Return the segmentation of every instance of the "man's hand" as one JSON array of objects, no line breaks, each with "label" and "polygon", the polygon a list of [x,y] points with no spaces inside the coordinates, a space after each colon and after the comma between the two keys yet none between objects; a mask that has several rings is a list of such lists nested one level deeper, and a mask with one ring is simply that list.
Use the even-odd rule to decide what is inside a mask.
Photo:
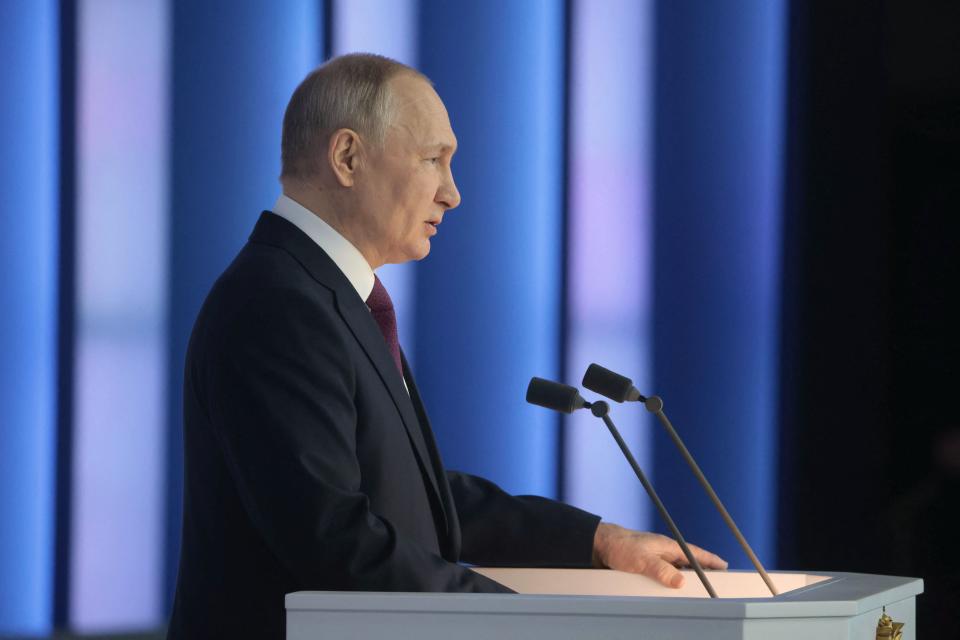
[{"label": "man's hand", "polygon": [[[673,539],[659,534],[631,530],[614,524],[600,523],[595,534],[593,553],[593,563],[596,567],[613,569],[645,575],[668,587],[677,588],[683,585],[684,578],[677,568],[689,564],[680,547]],[[716,555],[689,543],[691,551],[704,569],[727,569],[727,562]]]}]

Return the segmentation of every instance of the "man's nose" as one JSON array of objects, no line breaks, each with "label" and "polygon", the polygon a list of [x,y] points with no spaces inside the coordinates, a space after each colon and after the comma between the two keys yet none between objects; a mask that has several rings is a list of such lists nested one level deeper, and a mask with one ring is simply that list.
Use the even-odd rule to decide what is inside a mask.
[{"label": "man's nose", "polygon": [[448,209],[456,208],[461,203],[461,197],[452,175],[452,172],[448,171],[446,178],[437,193],[437,201]]}]

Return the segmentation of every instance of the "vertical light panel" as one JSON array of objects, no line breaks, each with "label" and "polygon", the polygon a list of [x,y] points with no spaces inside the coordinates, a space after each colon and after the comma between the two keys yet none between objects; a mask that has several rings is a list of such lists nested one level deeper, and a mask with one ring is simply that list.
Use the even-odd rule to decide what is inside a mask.
[{"label": "vertical light panel", "polygon": [[85,0],[78,5],[77,160],[78,165],[76,236],[77,275],[72,540],[69,607],[71,628],[83,631],[152,627],[161,622],[164,410],[166,350],[165,334],[168,234],[167,216],[168,56],[167,1]]},{"label": "vertical light panel", "polygon": [[58,195],[58,3],[51,0],[30,2],[0,2],[0,86],[4,92],[0,105],[0,197],[4,209],[0,222],[0,349],[4,362],[0,370],[0,635],[48,634],[52,624],[56,407]]},{"label": "vertical light panel", "polygon": [[171,273],[168,348],[168,470],[166,595],[170,604],[176,579],[181,524],[182,466],[182,383],[186,347],[196,315],[210,287],[244,244],[262,210],[271,207],[279,192],[281,122],[289,97],[308,72],[321,61],[323,3],[318,0],[291,0],[279,3],[268,0],[208,0],[200,2],[173,0],[173,30],[171,188],[169,218],[171,229]]},{"label": "vertical light panel", "polygon": [[[569,177],[568,302],[567,383],[579,386],[587,366],[593,361],[629,376],[645,394],[651,387],[651,332],[652,276],[650,191],[651,183],[651,120],[652,0],[613,0],[602,3],[580,0],[572,4],[571,39]],[[603,423],[584,411],[567,418],[565,433],[564,496],[568,501],[624,525],[646,529],[648,499]],[[638,405],[613,405],[611,414],[644,470],[650,476],[649,422],[646,412]]]},{"label": "vertical light panel", "polygon": [[[661,2],[657,9],[655,239],[655,382],[668,414],[761,559],[769,566],[774,563],[779,318],[783,89],[786,64],[784,0],[726,0],[707,3],[691,0]],[[740,568],[750,565],[667,438],[658,430],[655,448],[658,487],[688,539],[719,552]]]},{"label": "vertical light panel", "polygon": [[448,467],[483,474],[511,491],[552,495],[556,493],[557,421],[555,414],[524,403],[525,389],[531,376],[558,377],[562,223],[564,6],[556,1],[497,1],[456,4],[440,0],[424,0],[421,7],[420,63],[446,104],[460,145],[452,166],[462,197],[462,206],[447,213],[429,255],[417,268],[417,375]]},{"label": "vertical light panel", "polygon": [[[414,0],[335,0],[332,12],[333,19],[332,32],[333,55],[340,55],[353,52],[375,53],[386,56],[416,68],[418,3]],[[377,274],[391,295],[397,315],[400,342],[412,367],[415,363],[415,322],[414,291],[416,263],[410,262],[398,265],[386,265],[377,270]]]}]

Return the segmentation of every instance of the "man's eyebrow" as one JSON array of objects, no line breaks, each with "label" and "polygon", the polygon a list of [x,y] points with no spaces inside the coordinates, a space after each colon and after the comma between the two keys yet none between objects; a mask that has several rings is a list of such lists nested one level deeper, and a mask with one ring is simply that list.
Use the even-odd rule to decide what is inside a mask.
[{"label": "man's eyebrow", "polygon": [[442,142],[436,142],[431,144],[426,145],[425,149],[431,151],[436,151],[444,153],[455,151],[455,146]]}]

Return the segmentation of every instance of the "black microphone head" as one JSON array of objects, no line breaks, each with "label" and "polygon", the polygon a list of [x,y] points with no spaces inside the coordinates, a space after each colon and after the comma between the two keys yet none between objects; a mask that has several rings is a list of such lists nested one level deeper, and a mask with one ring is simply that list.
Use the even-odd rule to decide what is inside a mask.
[{"label": "black microphone head", "polygon": [[571,413],[586,406],[586,402],[580,395],[577,389],[571,386],[536,377],[530,379],[526,395],[526,402],[564,413]]},{"label": "black microphone head", "polygon": [[582,383],[584,387],[617,402],[644,400],[645,399],[633,385],[632,380],[594,363],[589,366],[584,376]]}]

